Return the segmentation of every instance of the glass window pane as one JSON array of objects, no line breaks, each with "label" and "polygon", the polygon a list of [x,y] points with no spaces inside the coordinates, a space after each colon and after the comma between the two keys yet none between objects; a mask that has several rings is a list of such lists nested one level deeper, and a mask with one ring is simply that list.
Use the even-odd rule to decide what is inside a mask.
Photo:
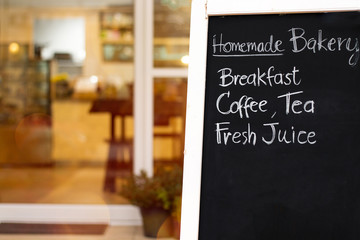
[{"label": "glass window pane", "polygon": [[183,162],[183,151],[184,147],[185,125],[186,103],[187,80],[183,78],[156,78],[154,81],[154,161],[155,173],[157,168],[177,165],[182,166]]},{"label": "glass window pane", "polygon": [[164,0],[154,0],[154,63],[154,67],[187,67],[188,61],[189,38],[190,30],[190,0],[178,0],[174,1]]}]

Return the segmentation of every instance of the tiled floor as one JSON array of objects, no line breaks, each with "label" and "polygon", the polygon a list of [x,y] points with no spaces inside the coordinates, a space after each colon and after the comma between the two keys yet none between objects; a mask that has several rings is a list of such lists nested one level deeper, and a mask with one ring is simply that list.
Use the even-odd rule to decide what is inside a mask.
[{"label": "tiled floor", "polygon": [[[10,234],[12,235],[2,234],[0,236],[0,240],[153,240],[157,238],[148,238],[143,236],[142,228],[138,226],[111,226],[113,227],[108,227],[104,235],[42,235],[38,235],[34,234],[30,235],[26,235]],[[175,240],[175,238],[161,238],[161,240]]]}]

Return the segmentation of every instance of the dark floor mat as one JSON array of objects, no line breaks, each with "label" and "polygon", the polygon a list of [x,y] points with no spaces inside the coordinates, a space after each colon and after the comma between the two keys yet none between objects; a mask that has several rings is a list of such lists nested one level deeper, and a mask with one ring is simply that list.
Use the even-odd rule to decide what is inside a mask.
[{"label": "dark floor mat", "polygon": [[108,225],[104,224],[33,224],[11,223],[0,223],[0,234],[74,234],[97,235],[103,235]]}]

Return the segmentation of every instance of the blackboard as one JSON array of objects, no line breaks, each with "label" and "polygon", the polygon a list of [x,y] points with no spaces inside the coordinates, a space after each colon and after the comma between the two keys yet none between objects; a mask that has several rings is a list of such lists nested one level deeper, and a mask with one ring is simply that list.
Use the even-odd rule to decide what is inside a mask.
[{"label": "blackboard", "polygon": [[359,58],[360,12],[339,12],[335,13],[323,13],[267,15],[210,16],[208,26],[206,78],[200,206],[199,239],[204,240],[324,240],[360,240],[360,63]]}]

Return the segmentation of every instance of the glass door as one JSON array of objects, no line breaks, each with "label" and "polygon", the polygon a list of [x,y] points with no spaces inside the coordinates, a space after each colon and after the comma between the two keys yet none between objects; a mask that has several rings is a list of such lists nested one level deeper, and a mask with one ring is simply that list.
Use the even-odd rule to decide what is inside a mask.
[{"label": "glass door", "polygon": [[124,178],[133,173],[133,148],[134,130],[133,126],[134,46],[134,5],[132,1],[122,1],[107,0],[95,2],[90,0],[78,1],[67,0],[59,1],[23,1],[1,0],[0,5],[0,165],[1,169],[0,186],[0,203],[73,204],[128,204],[127,200],[119,195],[119,188]]}]

